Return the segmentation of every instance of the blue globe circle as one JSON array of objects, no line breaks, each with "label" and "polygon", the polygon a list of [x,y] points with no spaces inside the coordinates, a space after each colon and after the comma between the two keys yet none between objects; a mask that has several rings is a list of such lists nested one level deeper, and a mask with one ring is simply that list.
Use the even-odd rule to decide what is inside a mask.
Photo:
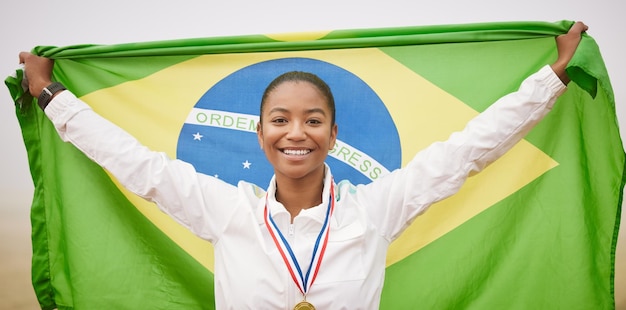
[{"label": "blue globe circle", "polygon": [[195,115],[203,124],[185,122],[180,132],[177,148],[177,158],[193,164],[198,172],[215,176],[234,185],[242,179],[265,188],[273,174],[273,169],[259,146],[252,119],[258,118],[260,101],[265,88],[276,77],[283,73],[296,70],[310,72],[317,75],[329,85],[335,98],[338,130],[338,144],[326,161],[331,168],[336,181],[346,179],[355,184],[365,184],[401,166],[401,150],[399,136],[394,123],[385,105],[374,91],[361,79],[347,70],[323,61],[306,58],[284,58],[260,62],[243,68],[227,76],[212,87],[199,99],[194,108],[221,112],[211,115],[205,113]]}]

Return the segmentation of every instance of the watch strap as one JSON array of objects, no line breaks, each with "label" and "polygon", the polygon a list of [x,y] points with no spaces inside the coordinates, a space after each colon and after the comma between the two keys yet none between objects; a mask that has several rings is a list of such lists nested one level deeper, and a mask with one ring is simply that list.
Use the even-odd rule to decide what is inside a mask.
[{"label": "watch strap", "polygon": [[54,82],[49,85],[43,88],[42,92],[38,98],[38,105],[42,108],[40,109],[45,110],[46,107],[56,93],[63,90],[67,90],[66,89],[61,83],[57,82]]}]

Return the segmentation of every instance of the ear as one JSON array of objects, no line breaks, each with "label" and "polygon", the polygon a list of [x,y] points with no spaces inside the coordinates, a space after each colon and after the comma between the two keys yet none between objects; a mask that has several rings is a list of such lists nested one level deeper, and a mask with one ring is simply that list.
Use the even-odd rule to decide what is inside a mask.
[{"label": "ear", "polygon": [[329,151],[333,150],[333,149],[335,146],[336,141],[338,132],[338,125],[336,124],[335,123],[331,129],[330,140],[329,147]]},{"label": "ear", "polygon": [[263,149],[263,134],[261,122],[259,121],[257,124],[257,129],[256,127],[258,141],[260,148]]}]

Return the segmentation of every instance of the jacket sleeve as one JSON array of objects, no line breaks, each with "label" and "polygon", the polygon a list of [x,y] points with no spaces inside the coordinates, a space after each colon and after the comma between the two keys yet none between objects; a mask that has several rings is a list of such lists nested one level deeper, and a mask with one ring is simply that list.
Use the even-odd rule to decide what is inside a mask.
[{"label": "jacket sleeve", "polygon": [[197,173],[191,164],[178,160],[172,160],[163,153],[150,150],[125,131],[99,115],[86,104],[69,91],[64,91],[56,96],[52,102],[46,107],[45,112],[52,122],[63,141],[70,142],[92,160],[108,171],[129,191],[157,204],[161,210],[200,237],[212,241],[234,208],[236,204],[237,188],[216,178]]},{"label": "jacket sleeve", "polygon": [[429,206],[454,194],[460,189],[468,176],[482,170],[509,150],[527,134],[552,108],[557,98],[565,91],[566,87],[548,65],[525,79],[518,90],[499,99],[486,110],[468,122],[463,130],[452,134],[447,141],[436,142],[420,152],[404,167],[377,181],[361,187],[359,191],[359,198],[368,209],[368,213],[386,238],[393,241],[420,214],[426,211]]}]

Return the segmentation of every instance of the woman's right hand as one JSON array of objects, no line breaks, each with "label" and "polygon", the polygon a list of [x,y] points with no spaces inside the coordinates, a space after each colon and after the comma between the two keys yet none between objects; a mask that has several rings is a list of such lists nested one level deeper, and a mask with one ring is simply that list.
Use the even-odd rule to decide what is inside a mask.
[{"label": "woman's right hand", "polygon": [[51,84],[52,71],[54,64],[53,60],[43,57],[37,56],[29,52],[21,52],[19,55],[19,60],[20,64],[24,64],[24,71],[28,81],[29,92],[33,97],[38,98],[41,93],[43,88]]}]

